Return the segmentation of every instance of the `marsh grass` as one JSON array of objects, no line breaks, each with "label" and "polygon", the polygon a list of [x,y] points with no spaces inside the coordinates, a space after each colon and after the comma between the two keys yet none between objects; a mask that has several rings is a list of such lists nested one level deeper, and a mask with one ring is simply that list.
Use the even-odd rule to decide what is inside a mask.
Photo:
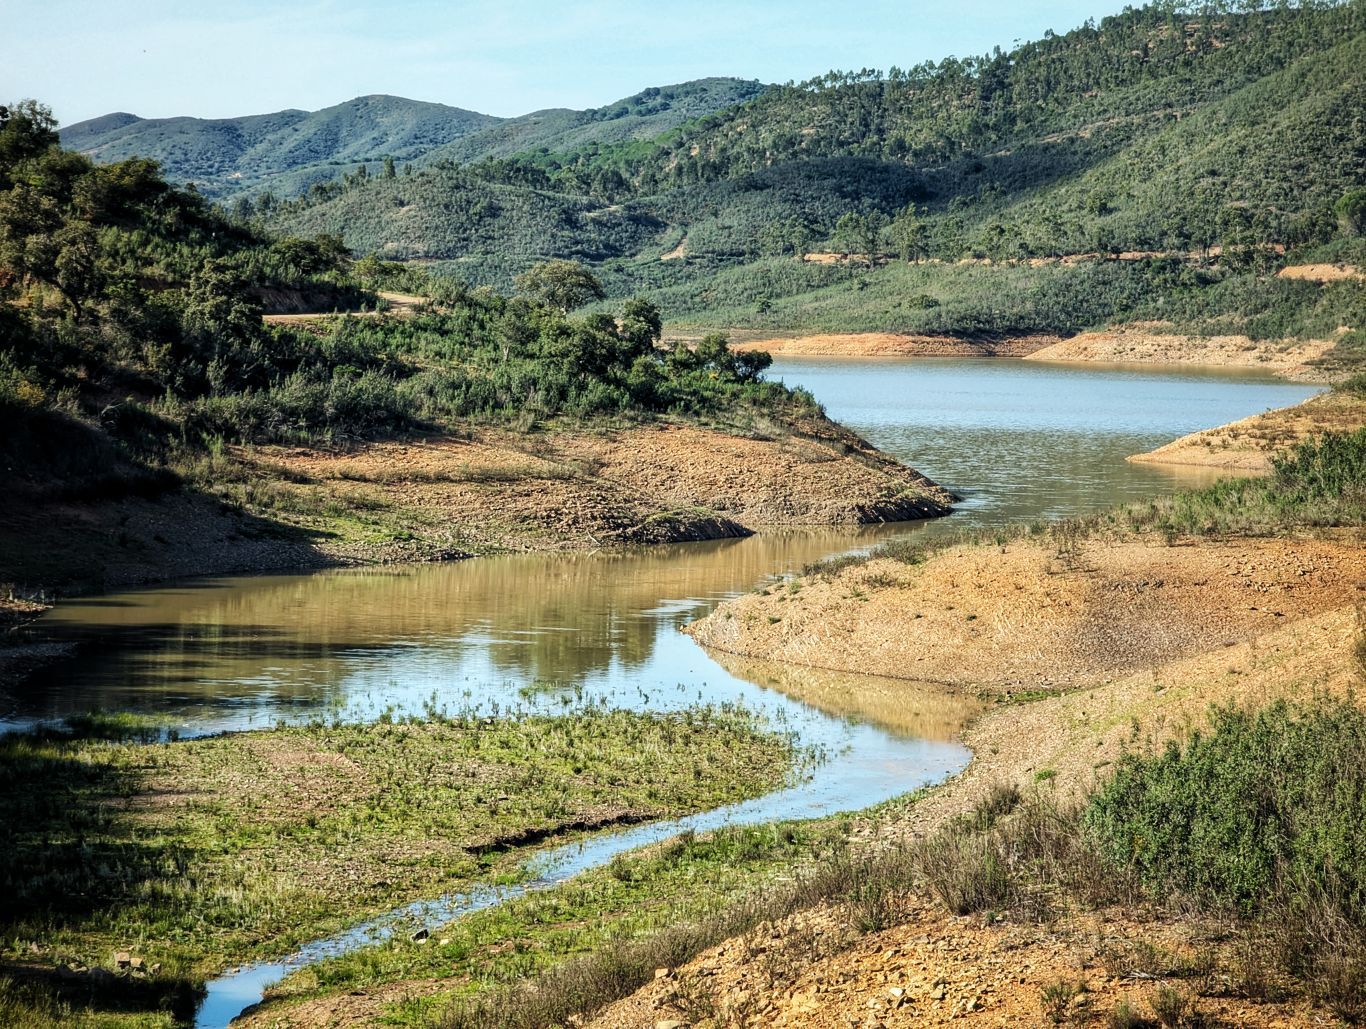
[{"label": "marsh grass", "polygon": [[151,727],[123,719],[91,718],[70,731],[0,736],[0,772],[9,786],[0,797],[0,924],[3,930],[0,972],[25,966],[110,969],[113,952],[125,949],[162,968],[157,980],[194,982],[229,963],[279,953],[417,897],[460,891],[478,882],[514,882],[532,845],[548,839],[571,839],[598,825],[674,815],[763,794],[783,783],[795,757],[792,740],[767,731],[754,715],[736,708],[696,708],[666,715],[585,709],[561,716],[461,717],[285,728],[178,742],[150,743]]}]

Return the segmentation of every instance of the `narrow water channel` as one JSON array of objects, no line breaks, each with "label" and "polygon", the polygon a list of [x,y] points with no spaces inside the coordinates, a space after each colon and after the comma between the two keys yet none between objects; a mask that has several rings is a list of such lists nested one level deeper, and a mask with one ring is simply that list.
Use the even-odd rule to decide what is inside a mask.
[{"label": "narrow water channel", "polygon": [[[729,597],[823,557],[896,537],[1084,513],[1195,481],[1154,467],[1126,464],[1124,458],[1191,431],[1300,401],[1316,390],[1255,375],[1046,365],[1026,361],[827,360],[777,361],[773,375],[811,390],[833,417],[965,497],[958,513],[937,522],[850,530],[765,533],[750,539],[606,554],[501,557],[445,565],[213,580],[62,603],[34,627],[35,636],[84,642],[71,660],[0,696],[0,729],[96,709],[150,713],[181,734],[237,730],[336,714],[351,718],[420,711],[426,706],[499,712],[557,709],[570,700],[663,711],[702,702],[738,702],[760,710],[830,757],[810,778],[764,798],[686,819],[603,836],[541,855],[531,889],[554,883],[629,849],[688,828],[809,817],[868,806],[956,773],[970,756],[956,739],[972,705],[907,683],[877,691],[866,682],[824,673],[782,672],[709,657],[678,629]],[[396,925],[433,924],[503,899],[510,891],[486,891],[427,902],[275,962],[245,968],[212,983],[196,1024],[222,1027],[289,969],[386,937]]]}]

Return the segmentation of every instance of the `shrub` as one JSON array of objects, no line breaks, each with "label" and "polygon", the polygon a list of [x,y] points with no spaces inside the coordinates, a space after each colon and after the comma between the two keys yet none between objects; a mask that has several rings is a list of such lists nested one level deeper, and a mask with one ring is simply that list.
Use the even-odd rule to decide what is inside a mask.
[{"label": "shrub", "polygon": [[1119,865],[1133,868],[1145,886],[1160,893],[1178,889],[1212,903],[1250,914],[1279,887],[1333,899],[1355,921],[1366,912],[1366,715],[1348,703],[1298,710],[1280,703],[1256,715],[1230,710],[1217,712],[1211,732],[1197,734],[1183,747],[1173,744],[1157,757],[1128,757],[1086,810],[1085,823],[1104,853]]}]

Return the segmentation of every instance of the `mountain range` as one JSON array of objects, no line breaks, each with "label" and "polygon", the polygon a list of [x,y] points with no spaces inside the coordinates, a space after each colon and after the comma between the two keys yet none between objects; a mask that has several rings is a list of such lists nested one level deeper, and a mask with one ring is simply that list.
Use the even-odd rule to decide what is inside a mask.
[{"label": "mountain range", "polygon": [[[296,112],[219,122],[112,115],[63,130],[63,141],[104,161],[137,154],[157,158],[172,179],[194,179],[203,193],[231,202],[237,215],[283,235],[340,237],[355,254],[407,261],[501,288],[535,261],[564,257],[591,263],[613,296],[646,291],[674,317],[778,328],[800,324],[903,331],[1068,331],[1125,313],[1160,318],[1179,302],[1241,311],[1242,328],[1261,317],[1265,333],[1285,330],[1265,308],[1292,287],[1233,277],[1288,249],[1342,260],[1356,253],[1339,208],[1366,185],[1366,1],[1205,5],[1197,12],[1164,0],[1002,51],[887,71],[827,74],[783,87],[736,79],[712,79],[658,88],[592,111],[551,110],[505,120],[394,98],[364,98],[314,114]],[[1186,263],[1220,252],[1220,269]],[[1308,295],[1293,302],[1301,314],[1313,306]],[[971,272],[963,264],[1020,271]]]},{"label": "mountain range", "polygon": [[62,128],[62,144],[105,164],[131,157],[155,157],[170,181],[193,183],[204,195],[217,198],[266,189],[290,196],[362,164],[376,165],[388,157],[401,162],[442,159],[468,161],[537,149],[568,149],[596,142],[609,143],[651,138],[690,119],[743,102],[759,94],[764,87],[758,82],[716,78],[650,89],[601,108],[586,110],[550,109],[506,119],[440,104],[383,95],[362,96],[316,112],[295,110],[225,119],[182,117],[146,119],[127,113],[114,113]]}]

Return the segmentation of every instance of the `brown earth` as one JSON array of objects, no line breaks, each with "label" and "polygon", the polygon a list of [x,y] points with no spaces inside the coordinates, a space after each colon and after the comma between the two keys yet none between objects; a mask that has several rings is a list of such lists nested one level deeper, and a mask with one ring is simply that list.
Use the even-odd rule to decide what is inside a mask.
[{"label": "brown earth", "polygon": [[317,493],[357,508],[368,506],[391,512],[409,534],[435,549],[505,549],[552,550],[746,536],[756,527],[896,521],[945,513],[952,498],[944,490],[830,422],[813,419],[802,426],[741,435],[688,423],[658,423],[598,431],[570,430],[530,436],[486,429],[467,439],[444,438],[372,444],[347,452],[292,448],[260,448],[251,455],[295,493]]},{"label": "brown earth", "polygon": [[[1151,906],[1093,911],[1064,907],[1059,917],[1038,922],[952,916],[926,896],[904,896],[892,929],[863,934],[856,909],[830,908],[798,915],[710,949],[680,969],[673,969],[589,1022],[596,1029],[645,1029],[672,1021],[682,1025],[868,1027],[937,1025],[949,1022],[986,1027],[1048,1024],[1042,991],[1063,980],[1071,984],[1065,1024],[1103,1027],[1121,1000],[1150,1018],[1157,986],[1170,983],[1192,996],[1203,1025],[1277,1027],[1338,1024],[1331,1014],[1294,999],[1274,1004],[1241,998],[1232,986],[1240,960],[1236,937],[1226,924],[1171,908]],[[1365,629],[1359,607],[1366,599],[1366,580],[1327,597],[1323,608],[1299,618],[1270,617],[1259,634],[1215,644],[1174,660],[1162,660],[1108,682],[1021,705],[1003,704],[986,714],[964,735],[975,756],[963,775],[887,816],[860,819],[853,835],[866,846],[922,837],[971,809],[1000,783],[1058,794],[1063,800],[1083,795],[1124,751],[1155,749],[1202,724],[1212,704],[1261,707],[1277,700],[1350,695],[1363,681],[1354,647]],[[1361,571],[1360,540],[1341,547]],[[1199,975],[1178,975],[1175,965],[1204,964]],[[1194,612],[1173,611],[1171,622],[1185,622]]]},{"label": "brown earth", "polygon": [[1344,264],[1309,264],[1282,268],[1278,273],[1278,278],[1291,279],[1324,283],[1329,282],[1366,279],[1366,272],[1353,266]]},{"label": "brown earth", "polygon": [[765,350],[769,353],[791,357],[1021,357],[1059,342],[1058,336],[1023,336],[1019,339],[985,340],[954,339],[950,336],[910,336],[894,332],[833,332],[807,336],[787,336],[783,338],[748,340],[732,344],[732,350]]},{"label": "brown earth", "polygon": [[891,333],[851,333],[847,334],[818,334],[796,337],[785,337],[751,340],[733,343],[732,349],[739,351],[766,351],[774,355],[793,356],[918,357],[1023,357],[1061,342],[1057,336],[1036,336],[990,341],[976,341],[938,336],[921,336]]},{"label": "brown earth", "polygon": [[1366,396],[1345,391],[1336,391],[1312,398],[1299,405],[1271,411],[1219,427],[1190,434],[1147,453],[1132,456],[1127,460],[1143,463],[1207,467],[1242,472],[1270,472],[1274,455],[1310,437],[1327,432],[1353,432],[1366,426]]},{"label": "brown earth", "polygon": [[551,550],[734,537],[761,525],[822,525],[903,520],[946,513],[952,498],[946,491],[826,419],[812,418],[796,424],[754,423],[734,432],[682,422],[518,434],[507,430],[480,430],[463,439],[444,437],[381,442],[342,450],[284,447],[235,448],[203,474],[219,497],[186,491],[145,499],[81,503],[34,499],[0,508],[0,583],[17,584],[12,613],[24,597],[41,603],[48,592],[94,591],[192,575],[313,567],[329,564],[442,559],[495,549]]},{"label": "brown earth", "polygon": [[1312,366],[1335,346],[1335,341],[1255,341],[1245,336],[1233,335],[1201,337],[1154,332],[1150,326],[1132,325],[1079,335],[1028,355],[1027,360],[1070,362],[1139,363],[1185,364],[1212,367],[1260,369],[1287,377],[1313,381],[1323,380],[1324,373]]},{"label": "brown earth", "polygon": [[729,653],[808,666],[915,680],[974,690],[1009,692],[1091,686],[1142,668],[1254,638],[1275,626],[1366,598],[1366,551],[1356,537],[1344,540],[1241,539],[1172,547],[1149,539],[1015,542],[999,547],[965,545],[944,550],[918,566],[885,559],[738,598],[686,629],[702,645]]}]

